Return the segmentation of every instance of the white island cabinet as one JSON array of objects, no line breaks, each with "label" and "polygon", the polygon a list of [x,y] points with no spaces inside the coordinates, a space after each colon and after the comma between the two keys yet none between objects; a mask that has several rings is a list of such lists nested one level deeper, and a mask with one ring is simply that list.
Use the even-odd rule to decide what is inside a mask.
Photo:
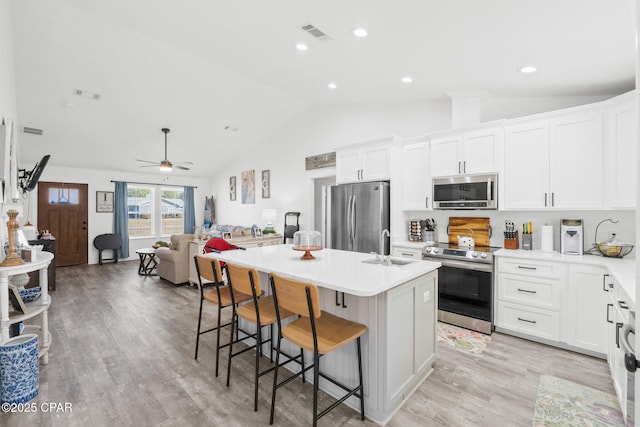
[{"label": "white island cabinet", "polygon": [[[230,263],[255,268],[260,274],[261,286],[268,293],[268,273],[277,273],[297,280],[314,284],[320,288],[322,310],[367,325],[367,331],[362,338],[362,350],[366,417],[381,425],[386,424],[404,401],[431,374],[436,348],[437,299],[437,262],[402,260],[408,264],[388,266],[362,262],[373,257],[368,254],[328,249],[313,252],[314,260],[300,260],[301,253],[293,250],[291,245],[278,245],[259,248],[212,253],[207,255]],[[322,359],[321,369],[329,375],[348,385],[357,384],[357,359],[355,346],[346,346]],[[329,382],[322,381],[319,387],[336,397],[340,397],[345,393]],[[355,409],[359,408],[359,400],[350,398],[345,403]],[[290,369],[298,369],[297,365],[292,365]]]},{"label": "white island cabinet", "polygon": [[[40,330],[39,355],[42,359],[43,364],[48,364],[48,352],[51,342],[51,337],[48,326],[48,309],[52,300],[48,294],[48,267],[53,258],[53,254],[46,252],[37,252],[37,261],[26,263],[22,265],[9,267],[0,267],[0,327],[1,331],[0,344],[9,340],[9,325],[25,321],[38,315],[41,315],[41,327],[37,328]],[[27,312],[24,314],[9,314],[9,293],[8,284],[11,276],[27,273],[39,270],[39,281],[42,291],[41,297],[34,301],[26,304]]]}]

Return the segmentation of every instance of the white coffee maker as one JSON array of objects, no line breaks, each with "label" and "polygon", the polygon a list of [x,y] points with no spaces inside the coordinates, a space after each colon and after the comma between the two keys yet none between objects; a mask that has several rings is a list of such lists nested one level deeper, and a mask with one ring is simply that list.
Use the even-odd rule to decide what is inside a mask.
[{"label": "white coffee maker", "polygon": [[560,239],[560,251],[562,254],[581,255],[583,254],[584,241],[583,220],[581,219],[561,219],[561,225],[560,230],[561,234]]}]

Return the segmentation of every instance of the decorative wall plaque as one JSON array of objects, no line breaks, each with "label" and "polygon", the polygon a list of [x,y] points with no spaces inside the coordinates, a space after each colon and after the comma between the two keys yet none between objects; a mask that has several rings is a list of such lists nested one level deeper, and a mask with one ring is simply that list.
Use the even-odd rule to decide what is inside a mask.
[{"label": "decorative wall plaque", "polygon": [[324,154],[306,157],[305,162],[306,163],[305,168],[307,170],[311,170],[329,167],[332,167],[336,165],[336,152],[331,152]]}]

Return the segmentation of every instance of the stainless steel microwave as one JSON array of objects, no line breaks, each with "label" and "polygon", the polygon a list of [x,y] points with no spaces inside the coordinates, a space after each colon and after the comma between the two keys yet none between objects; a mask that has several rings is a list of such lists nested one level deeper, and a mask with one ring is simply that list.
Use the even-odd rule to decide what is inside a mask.
[{"label": "stainless steel microwave", "polygon": [[498,205],[497,200],[497,192],[498,174],[474,174],[472,175],[458,175],[454,176],[433,178],[433,209],[497,209]]}]

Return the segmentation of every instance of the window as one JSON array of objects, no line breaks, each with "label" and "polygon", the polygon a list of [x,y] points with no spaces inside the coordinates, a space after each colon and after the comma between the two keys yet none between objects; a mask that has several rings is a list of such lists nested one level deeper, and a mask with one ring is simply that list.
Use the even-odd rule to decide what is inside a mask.
[{"label": "window", "polygon": [[130,237],[164,237],[184,232],[184,190],[179,187],[163,187],[128,184],[128,225]]},{"label": "window", "polygon": [[171,188],[160,188],[161,198],[161,235],[169,235],[184,232],[184,190],[180,188],[175,187]]},{"label": "window", "polygon": [[49,204],[70,204],[75,205],[79,204],[79,194],[78,189],[60,188],[49,188]]},{"label": "window", "polygon": [[154,204],[154,187],[150,187],[134,185],[128,185],[128,228],[130,237],[150,237],[154,236],[153,228]]}]

